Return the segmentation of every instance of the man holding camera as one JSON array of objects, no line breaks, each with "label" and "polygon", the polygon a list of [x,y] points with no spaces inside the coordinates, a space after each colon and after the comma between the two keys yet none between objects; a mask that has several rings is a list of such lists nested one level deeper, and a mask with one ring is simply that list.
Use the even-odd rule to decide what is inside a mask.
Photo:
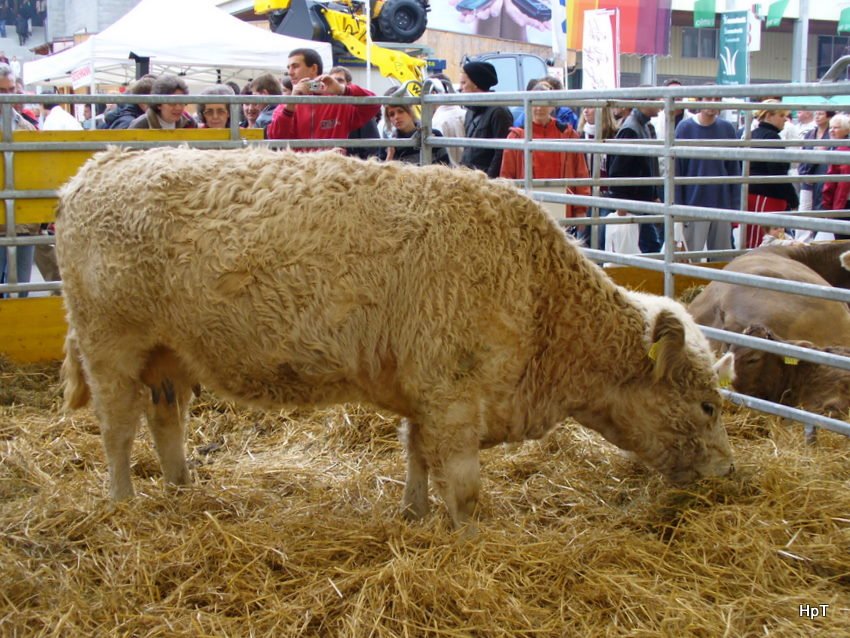
[{"label": "man holding camera", "polygon": [[[379,113],[380,105],[323,104],[302,103],[297,105],[281,104],[275,110],[266,131],[266,139],[347,139],[351,132],[361,127]],[[325,96],[342,95],[355,97],[375,95],[371,92],[354,84],[343,85],[330,75],[323,74],[323,64],[320,56],[314,49],[300,48],[291,51],[288,60],[288,70],[293,86],[293,95],[321,95]]]}]

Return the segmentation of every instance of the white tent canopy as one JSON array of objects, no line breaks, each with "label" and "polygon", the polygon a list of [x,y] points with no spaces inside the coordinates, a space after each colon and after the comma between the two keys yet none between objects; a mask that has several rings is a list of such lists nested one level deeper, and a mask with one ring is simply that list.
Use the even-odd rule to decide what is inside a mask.
[{"label": "white tent canopy", "polygon": [[28,84],[36,83],[62,85],[71,83],[71,72],[90,66],[94,72],[93,83],[125,84],[135,78],[135,61],[130,55],[150,59],[151,73],[167,73],[184,76],[188,83],[208,84],[235,79],[247,80],[264,72],[280,73],[285,70],[289,51],[301,47],[312,47],[322,56],[326,70],[332,66],[331,44],[304,40],[272,33],[237,19],[205,0],[142,0],[138,5],[109,27],[80,44],[50,56],[24,63],[23,80]]}]

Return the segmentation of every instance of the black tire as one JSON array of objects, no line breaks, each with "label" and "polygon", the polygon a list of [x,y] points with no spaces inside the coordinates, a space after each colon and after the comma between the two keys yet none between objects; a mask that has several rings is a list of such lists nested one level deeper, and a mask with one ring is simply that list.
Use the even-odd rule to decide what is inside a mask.
[{"label": "black tire", "polygon": [[421,37],[427,26],[427,4],[419,0],[387,0],[383,6],[377,20],[380,39],[390,42],[412,43]]},{"label": "black tire", "polygon": [[272,33],[277,33],[277,30],[284,18],[286,14],[286,10],[275,10],[270,13],[268,18],[269,22],[269,28]]}]

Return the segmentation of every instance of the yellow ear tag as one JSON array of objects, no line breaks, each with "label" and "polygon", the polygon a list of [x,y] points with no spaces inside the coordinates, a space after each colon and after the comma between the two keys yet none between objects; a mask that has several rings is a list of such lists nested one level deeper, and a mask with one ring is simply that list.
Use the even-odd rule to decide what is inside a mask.
[{"label": "yellow ear tag", "polygon": [[654,342],[650,348],[648,353],[648,357],[653,361],[657,360],[659,346],[659,342]]},{"label": "yellow ear tag", "polygon": [[799,359],[792,357],[788,356],[784,356],[784,363],[787,365],[798,365],[799,361]]},{"label": "yellow ear tag", "polygon": [[723,378],[719,379],[719,386],[722,388],[729,388],[732,384],[731,380],[728,378]]}]

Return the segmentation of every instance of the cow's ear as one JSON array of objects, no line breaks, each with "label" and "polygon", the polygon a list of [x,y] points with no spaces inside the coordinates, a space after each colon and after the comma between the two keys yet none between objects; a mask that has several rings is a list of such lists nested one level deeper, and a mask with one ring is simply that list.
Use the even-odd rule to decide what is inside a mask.
[{"label": "cow's ear", "polygon": [[834,418],[845,419],[849,416],[845,401],[838,397],[834,397],[824,403],[822,407],[817,411],[827,416]]},{"label": "cow's ear", "polygon": [[734,367],[734,352],[728,352],[724,355],[713,364],[713,368],[718,376],[719,385],[722,387],[728,387],[733,383],[735,378]]},{"label": "cow's ear", "polygon": [[655,380],[667,379],[671,381],[678,377],[677,371],[686,364],[685,341],[685,328],[681,321],[671,312],[662,310],[657,316],[653,330],[653,342],[649,355],[654,362],[654,376]]},{"label": "cow's ear", "polygon": [[744,335],[752,336],[768,340],[776,340],[771,330],[762,324],[750,324],[743,332]]}]

